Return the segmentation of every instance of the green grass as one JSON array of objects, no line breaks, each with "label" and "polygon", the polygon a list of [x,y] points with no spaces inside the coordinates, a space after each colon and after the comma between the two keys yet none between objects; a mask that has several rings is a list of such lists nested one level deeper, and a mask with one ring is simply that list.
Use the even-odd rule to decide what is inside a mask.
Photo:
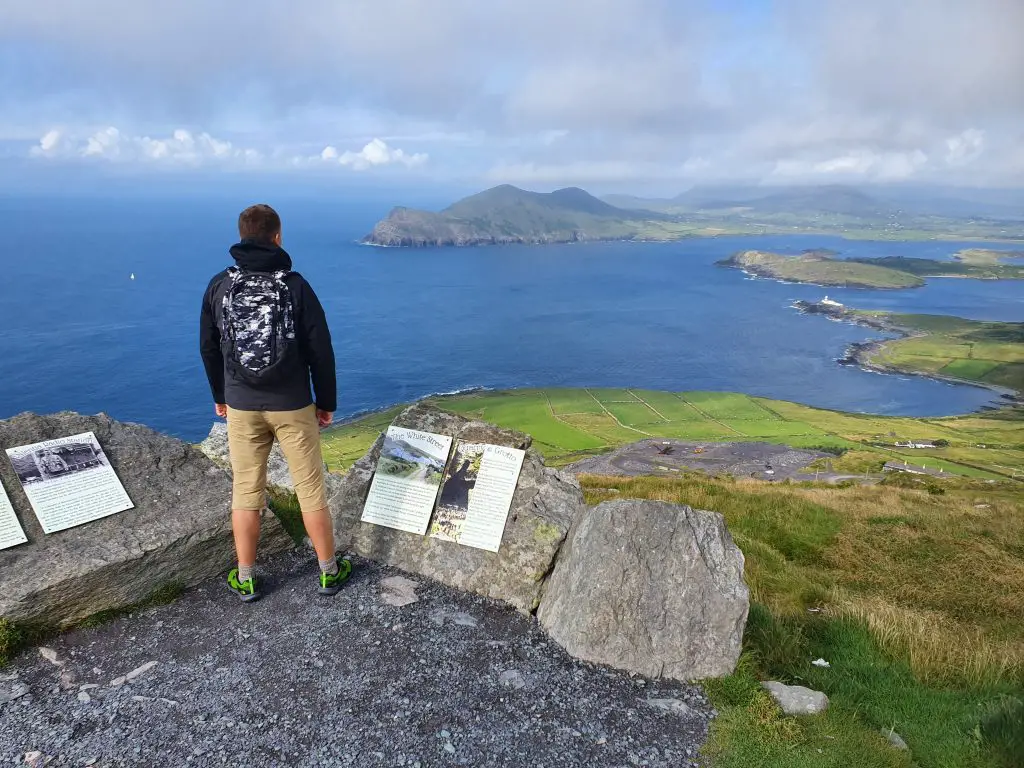
[{"label": "green grass", "polygon": [[754,398],[742,394],[713,392],[685,392],[680,395],[686,401],[705,414],[713,419],[726,420],[736,419],[743,420],[766,420],[779,419],[777,415],[760,406]]},{"label": "green grass", "polygon": [[[720,480],[695,476],[638,478],[580,477],[588,504],[614,498],[646,498],[676,502],[721,512],[745,558],[745,575],[753,599],[740,666],[732,676],[703,684],[720,714],[713,722],[705,753],[712,767],[893,766],[1001,768],[1024,765],[1024,519],[1024,494],[1016,483],[945,482],[938,496],[913,477],[878,486],[831,487]],[[825,691],[831,704],[824,716],[785,718],[759,687],[766,678]],[[879,733],[892,728],[909,743],[910,755],[893,749]],[[830,661],[830,669],[819,669],[809,662],[820,657]]]},{"label": "green grass", "polygon": [[595,414],[603,414],[604,412],[600,404],[586,390],[576,389],[560,389],[558,390],[546,390],[545,393],[550,403],[553,412],[557,415],[586,413]]},{"label": "green grass", "polygon": [[1006,323],[975,321],[946,316],[862,312],[857,314],[884,320],[914,333],[912,337],[889,341],[869,357],[871,363],[898,370],[950,376],[968,381],[1002,386],[1024,392],[1024,323]]},{"label": "green grass", "polygon": [[[550,389],[476,393],[432,400],[441,408],[533,434],[536,447],[552,465],[563,464],[650,436],[702,441],[729,440],[767,441],[802,447],[833,446],[875,453],[879,462],[891,459],[919,463],[923,460],[957,474],[994,478],[1024,474],[1024,410],[938,419],[918,419],[845,413],[733,393],[697,392],[676,393],[618,389],[571,390]],[[324,432],[324,456],[332,470],[341,471],[361,457],[400,409],[394,408]],[[895,441],[947,439],[950,447],[931,452],[890,447]]]},{"label": "green grass", "polygon": [[609,402],[604,404],[614,417],[624,425],[637,427],[646,430],[647,426],[659,423],[664,423],[664,419],[660,418],[650,407],[641,403],[623,403]]}]

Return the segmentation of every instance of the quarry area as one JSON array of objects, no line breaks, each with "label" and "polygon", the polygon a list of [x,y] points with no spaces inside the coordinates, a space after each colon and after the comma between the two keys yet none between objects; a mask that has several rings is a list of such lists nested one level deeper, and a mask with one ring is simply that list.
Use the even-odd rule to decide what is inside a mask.
[{"label": "quarry area", "polygon": [[608,453],[588,458],[570,465],[573,472],[603,475],[641,476],[696,471],[712,475],[728,475],[768,480],[792,479],[796,480],[815,479],[815,471],[807,469],[808,465],[821,458],[827,458],[829,454],[819,451],[796,449],[784,445],[762,442],[700,442],[653,438],[622,446]]}]

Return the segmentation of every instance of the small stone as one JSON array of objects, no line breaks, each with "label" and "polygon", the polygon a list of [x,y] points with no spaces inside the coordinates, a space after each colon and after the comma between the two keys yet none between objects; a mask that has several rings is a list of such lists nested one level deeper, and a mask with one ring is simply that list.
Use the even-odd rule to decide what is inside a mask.
[{"label": "small stone", "polygon": [[0,705],[20,698],[26,695],[31,691],[29,687],[26,683],[16,682],[9,692],[0,691]]},{"label": "small stone", "polygon": [[449,731],[445,730],[441,730],[439,734],[441,738],[445,739],[449,739],[451,735]]},{"label": "small stone", "polygon": [[762,682],[762,687],[769,692],[773,698],[787,715],[809,715],[824,712],[827,708],[829,702],[827,696],[823,693],[800,686],[790,686],[774,681]]},{"label": "small stone", "polygon": [[125,684],[126,680],[126,676],[120,676],[113,679],[110,684],[111,687],[119,687]]},{"label": "small stone", "polygon": [[127,673],[124,677],[126,682],[129,682],[141,676],[157,665],[157,661],[150,661]]},{"label": "small stone", "polygon": [[93,765],[98,761],[98,757],[92,757],[84,761],[83,765],[87,767]]},{"label": "small stone", "polygon": [[78,701],[84,703],[88,703],[92,700],[90,694],[85,691],[80,691],[77,695]]},{"label": "small stone", "polygon": [[881,734],[896,748],[902,750],[909,750],[909,747],[903,738],[892,729],[882,729]]},{"label": "small stone", "polygon": [[90,684],[83,684],[79,687],[81,691],[85,691],[99,688],[100,686],[97,684],[88,683]]},{"label": "small stone", "polygon": [[452,615],[451,619],[454,624],[461,626],[474,627],[474,628],[478,626],[478,620],[470,614],[463,612],[458,612]]},{"label": "small stone", "polygon": [[812,661],[812,665],[822,668],[830,668],[830,663],[823,658],[819,658]]},{"label": "small stone", "polygon": [[453,755],[456,751],[455,747],[451,742],[446,742],[443,747],[445,751]]},{"label": "small stone", "polygon": [[499,676],[499,683],[506,687],[518,690],[526,687],[526,680],[520,671],[512,669],[502,672]]},{"label": "small stone", "polygon": [[385,603],[394,607],[402,607],[419,601],[415,591],[420,583],[401,576],[394,576],[383,579],[380,583],[382,589],[381,600]]},{"label": "small stone", "polygon": [[675,698],[651,698],[646,700],[649,706],[671,713],[681,715],[685,717],[697,717],[700,715],[683,701]]},{"label": "small stone", "polygon": [[24,753],[23,762],[32,768],[37,768],[45,764],[45,758],[42,752],[38,751]]},{"label": "small stone", "polygon": [[59,660],[56,650],[49,647],[43,646],[39,648],[39,655],[44,659],[54,665],[59,666],[63,665],[63,661]]}]

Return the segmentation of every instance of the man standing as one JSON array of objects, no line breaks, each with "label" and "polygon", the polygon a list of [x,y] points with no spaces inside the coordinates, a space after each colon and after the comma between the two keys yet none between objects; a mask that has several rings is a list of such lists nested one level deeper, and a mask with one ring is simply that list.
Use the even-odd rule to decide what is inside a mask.
[{"label": "man standing", "polygon": [[323,595],[335,595],[352,570],[349,561],[336,558],[331,517],[327,506],[319,429],[330,425],[336,406],[335,360],[328,325],[321,305],[312,288],[299,273],[291,271],[292,261],[281,245],[281,222],[277,213],[268,205],[254,205],[241,212],[238,223],[240,242],[229,250],[236,264],[212,278],[204,296],[200,324],[200,348],[215,404],[216,415],[227,419],[230,456],[233,474],[232,523],[239,566],[228,574],[228,586],[246,602],[260,598],[255,571],[256,553],[260,530],[260,514],[265,505],[267,461],[276,436],[288,463],[302,513],[303,523],[317,553],[320,567],[318,590]]}]

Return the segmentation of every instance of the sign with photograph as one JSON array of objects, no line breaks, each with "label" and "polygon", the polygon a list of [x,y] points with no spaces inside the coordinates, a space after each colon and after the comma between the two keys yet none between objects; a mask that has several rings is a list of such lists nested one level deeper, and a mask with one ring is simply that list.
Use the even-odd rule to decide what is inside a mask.
[{"label": "sign with photograph", "polygon": [[28,541],[20,524],[4,488],[0,485],[0,549],[4,549],[24,543]]},{"label": "sign with photograph", "polygon": [[494,552],[499,550],[505,525],[525,455],[522,450],[486,444],[459,442],[442,486],[436,515],[431,528],[431,536]]},{"label": "sign with photograph", "polygon": [[7,453],[45,534],[67,529],[133,508],[133,504],[92,432],[9,449]]},{"label": "sign with photograph", "polygon": [[363,521],[422,535],[426,533],[450,450],[452,437],[391,426],[386,432],[382,449],[361,518]]}]

